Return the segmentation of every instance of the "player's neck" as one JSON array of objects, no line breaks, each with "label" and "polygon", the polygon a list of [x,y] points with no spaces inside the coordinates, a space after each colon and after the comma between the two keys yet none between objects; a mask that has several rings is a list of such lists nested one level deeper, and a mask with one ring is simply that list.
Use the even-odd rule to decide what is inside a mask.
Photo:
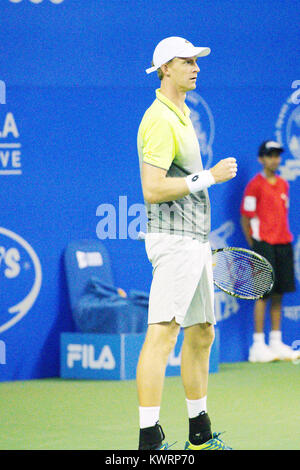
[{"label": "player's neck", "polygon": [[170,84],[171,83],[166,84],[162,82],[161,85],[161,92],[180,109],[181,112],[184,112],[184,107],[186,95],[186,92],[183,91],[178,89]]}]

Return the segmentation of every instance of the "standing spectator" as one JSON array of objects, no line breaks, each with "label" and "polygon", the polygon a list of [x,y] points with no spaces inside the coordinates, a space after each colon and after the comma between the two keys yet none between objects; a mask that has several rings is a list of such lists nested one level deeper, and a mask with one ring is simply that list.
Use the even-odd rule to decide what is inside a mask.
[{"label": "standing spectator", "polygon": [[[291,292],[295,290],[294,270],[292,240],[293,238],[289,228],[288,218],[289,196],[289,185],[285,180],[276,174],[281,161],[281,154],[284,150],[276,141],[265,141],[259,146],[258,159],[262,167],[262,172],[256,175],[247,185],[244,194],[241,207],[241,225],[248,243],[253,250],[262,255],[272,264],[275,274],[275,280],[274,287],[268,297],[256,301],[254,309],[254,326],[253,343],[249,352],[249,362],[271,362],[275,360],[291,360],[297,357],[298,353],[282,342],[281,321],[282,297],[285,292]],[[271,329],[269,340],[269,345],[266,344],[264,331],[266,307],[270,301]]]}]

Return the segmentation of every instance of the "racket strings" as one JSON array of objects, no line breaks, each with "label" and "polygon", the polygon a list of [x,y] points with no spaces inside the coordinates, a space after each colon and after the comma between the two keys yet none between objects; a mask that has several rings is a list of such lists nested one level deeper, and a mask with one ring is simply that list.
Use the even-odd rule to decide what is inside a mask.
[{"label": "racket strings", "polygon": [[239,296],[247,298],[263,296],[269,289],[273,281],[273,275],[272,271],[265,261],[249,253],[236,250],[223,250],[213,254],[214,274],[214,280],[216,285],[226,290]]}]

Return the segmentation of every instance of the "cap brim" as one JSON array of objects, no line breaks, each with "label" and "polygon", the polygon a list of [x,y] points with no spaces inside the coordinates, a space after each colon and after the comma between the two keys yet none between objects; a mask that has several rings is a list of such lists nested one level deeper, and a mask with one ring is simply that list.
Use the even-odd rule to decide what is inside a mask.
[{"label": "cap brim", "polygon": [[157,70],[158,70],[159,67],[154,66],[149,68],[148,68],[145,70],[147,74],[149,74]]},{"label": "cap brim", "polygon": [[190,47],[181,51],[178,51],[178,53],[177,57],[183,58],[198,57],[202,57],[206,56],[210,54],[211,50],[209,47],[197,47],[194,46]]},{"label": "cap brim", "polygon": [[[196,47],[192,46],[194,47],[188,51],[190,52],[183,51],[183,54],[178,56],[179,57],[202,57],[206,56],[210,54],[211,50],[209,47]],[[145,70],[147,74],[149,74],[156,71],[161,67],[159,66],[153,66],[149,68],[148,68]]]},{"label": "cap brim", "polygon": [[194,48],[198,50],[198,53],[194,55],[196,55],[198,57],[203,57],[209,55],[211,53],[211,49],[208,47],[196,47]]}]

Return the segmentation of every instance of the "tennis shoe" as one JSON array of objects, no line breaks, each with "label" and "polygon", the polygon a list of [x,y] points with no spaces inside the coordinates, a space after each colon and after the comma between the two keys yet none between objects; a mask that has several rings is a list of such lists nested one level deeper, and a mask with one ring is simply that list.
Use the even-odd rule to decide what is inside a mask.
[{"label": "tennis shoe", "polygon": [[278,356],[279,359],[282,360],[290,361],[299,359],[300,355],[300,351],[294,350],[292,348],[285,344],[281,341],[270,341],[270,348],[273,353]]},{"label": "tennis shoe", "polygon": [[267,363],[272,362],[280,360],[279,359],[278,353],[276,353],[268,346],[264,343],[254,343],[251,347],[249,351],[249,359],[248,357],[249,362],[256,363],[254,362],[263,363]]},{"label": "tennis shoe", "polygon": [[173,442],[175,443],[169,445],[166,441],[166,443],[162,443],[160,447],[155,450],[166,450],[173,446],[176,442]]},{"label": "tennis shoe", "polygon": [[213,435],[211,439],[204,443],[200,445],[195,445],[193,444],[189,441],[186,442],[184,450],[198,451],[199,450],[232,450],[232,448],[226,445],[219,437],[221,433],[213,433]]}]

